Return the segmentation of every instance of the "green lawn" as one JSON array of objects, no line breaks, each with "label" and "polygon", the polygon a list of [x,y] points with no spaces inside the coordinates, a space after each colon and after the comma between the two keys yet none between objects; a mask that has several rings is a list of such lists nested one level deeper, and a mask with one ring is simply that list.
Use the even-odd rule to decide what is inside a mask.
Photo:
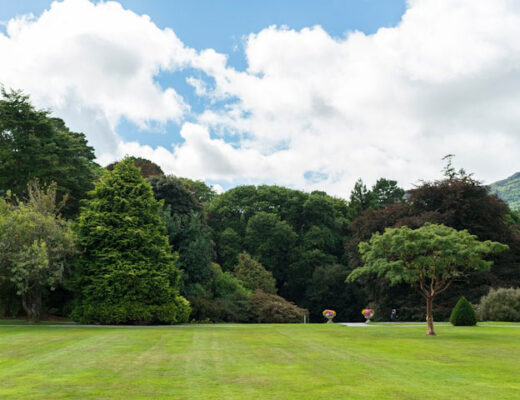
[{"label": "green lawn", "polygon": [[64,327],[14,327],[0,326],[0,399],[7,399],[213,399],[310,399],[520,399],[520,327],[483,326],[479,327],[452,327],[444,324],[437,327],[438,337],[425,337],[425,326],[392,326],[348,327],[330,324],[288,325],[229,325],[98,328]]}]

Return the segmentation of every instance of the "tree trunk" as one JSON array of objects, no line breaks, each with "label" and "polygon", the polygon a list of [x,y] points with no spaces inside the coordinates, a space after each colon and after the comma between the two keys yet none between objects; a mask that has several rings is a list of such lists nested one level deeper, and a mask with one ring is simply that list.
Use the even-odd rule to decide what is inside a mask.
[{"label": "tree trunk", "polygon": [[36,289],[32,289],[22,294],[22,305],[26,313],[28,320],[32,322],[39,322],[41,317],[42,302],[40,290]]},{"label": "tree trunk", "polygon": [[433,314],[432,310],[433,306],[433,297],[430,296],[426,298],[426,314],[427,330],[426,335],[431,336],[435,336],[436,334],[434,330],[433,318]]}]

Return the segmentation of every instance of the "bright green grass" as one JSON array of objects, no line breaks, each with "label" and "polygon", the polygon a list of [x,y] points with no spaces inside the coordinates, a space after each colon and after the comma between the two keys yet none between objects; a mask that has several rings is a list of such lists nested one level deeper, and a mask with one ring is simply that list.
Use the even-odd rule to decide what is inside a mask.
[{"label": "bright green grass", "polygon": [[0,399],[214,399],[297,399],[451,399],[520,399],[520,327],[465,327],[437,326],[438,337],[425,337],[425,326],[392,326],[348,327],[330,324],[315,325],[209,325],[166,327],[97,328],[63,327],[0,327]]}]

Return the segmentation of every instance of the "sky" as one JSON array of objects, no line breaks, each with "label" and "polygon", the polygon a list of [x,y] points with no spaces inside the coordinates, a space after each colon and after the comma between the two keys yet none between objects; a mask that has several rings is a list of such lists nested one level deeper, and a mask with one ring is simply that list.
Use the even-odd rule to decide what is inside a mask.
[{"label": "sky", "polygon": [[166,173],[205,181],[220,191],[242,184],[278,184],[308,191],[321,190],[346,198],[360,176],[370,187],[379,177],[397,180],[405,189],[420,181],[439,178],[445,154],[456,154],[454,163],[487,184],[520,171],[520,40],[520,2],[513,0],[298,0],[274,1],[209,0],[180,1],[138,0],[100,2],[95,0],[21,1],[0,0],[0,83],[7,88],[22,89],[37,107],[49,109],[75,131],[84,132],[103,166],[128,154],[147,158],[159,164]]}]

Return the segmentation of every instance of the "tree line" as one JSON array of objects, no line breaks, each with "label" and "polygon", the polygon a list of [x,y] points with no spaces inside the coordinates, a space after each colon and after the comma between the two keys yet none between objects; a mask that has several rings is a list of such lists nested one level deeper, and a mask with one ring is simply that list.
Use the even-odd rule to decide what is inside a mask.
[{"label": "tree line", "polygon": [[440,300],[434,306],[437,317],[446,318],[461,293],[474,303],[491,288],[520,286],[520,262],[519,217],[471,175],[454,169],[449,158],[441,179],[431,182],[422,182],[406,192],[390,179],[380,178],[370,189],[359,179],[346,200],[320,191],[306,192],[273,185],[239,186],[219,195],[203,182],[164,174],[160,167],[146,159],[129,157],[103,168],[96,164],[94,152],[82,133],[72,132],[62,120],[52,117],[49,112],[35,109],[23,93],[3,90],[0,107],[0,313],[14,317],[24,312],[35,321],[45,314],[69,317],[81,322],[108,323],[175,323],[188,321],[299,322],[305,317],[321,322],[323,308],[335,309],[339,320],[362,320],[360,310],[367,306],[376,309],[378,316],[390,315],[390,309],[398,308],[402,319],[423,320],[426,306],[407,279],[394,279],[395,286],[388,285],[388,277],[375,271],[355,272],[368,264],[362,243],[369,243],[375,233],[384,234],[385,229],[407,227],[412,230],[433,224],[466,231],[479,240],[500,242],[506,245],[491,258],[494,268],[454,278]]}]

